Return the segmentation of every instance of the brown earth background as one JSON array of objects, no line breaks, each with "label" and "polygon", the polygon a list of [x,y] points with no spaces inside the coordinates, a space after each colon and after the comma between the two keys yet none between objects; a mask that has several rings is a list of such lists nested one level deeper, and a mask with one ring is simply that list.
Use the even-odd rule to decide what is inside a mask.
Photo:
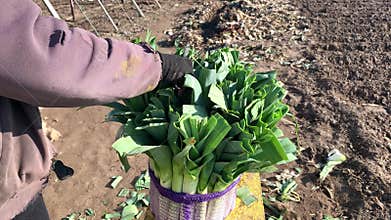
[{"label": "brown earth background", "polygon": [[[272,198],[277,181],[292,177],[298,184],[296,191],[301,197],[300,202],[272,202],[272,206],[285,215],[283,219],[323,219],[326,215],[347,219],[391,219],[391,199],[391,140],[391,96],[390,92],[391,70],[391,2],[387,0],[285,0],[267,1],[263,0],[227,1],[174,0],[170,1],[160,0],[162,8],[158,8],[154,1],[140,0],[139,4],[147,17],[141,19],[129,0],[124,6],[125,14],[117,1],[105,1],[108,10],[120,28],[120,32],[116,33],[96,2],[79,1],[101,35],[129,40],[137,36],[143,36],[148,29],[157,36],[161,52],[174,52],[172,38],[181,37],[183,44],[189,44],[204,50],[223,45],[243,47],[244,57],[255,64],[257,70],[277,69],[280,73],[279,77],[289,91],[286,100],[299,125],[299,138],[295,138],[302,150],[296,163],[284,167],[275,174],[265,174],[262,182],[265,198]],[[105,187],[112,176],[121,175],[125,177],[119,187],[130,187],[133,179],[146,169],[146,156],[130,158],[131,170],[127,175],[120,168],[117,154],[110,148],[119,125],[103,122],[107,109],[103,107],[91,107],[82,110],[70,109],[43,109],[43,117],[49,126],[58,130],[62,135],[55,143],[61,160],[75,169],[75,176],[65,181],[59,181],[52,175],[50,184],[43,193],[52,219],[60,219],[71,213],[91,208],[97,211],[97,220],[106,212],[112,212],[121,200],[115,196],[119,191]],[[255,8],[256,24],[253,29],[242,32],[240,28],[226,27],[229,13],[239,13],[238,7],[246,8],[248,4]],[[319,164],[326,163],[327,153],[333,149],[338,149],[348,157],[347,161],[337,167],[323,183],[319,182]],[[77,8],[75,21],[71,21],[68,0],[51,0],[61,17],[68,21],[70,25],[93,30]],[[294,137],[294,123],[290,118],[282,122],[284,129]],[[246,35],[260,32],[262,39],[252,39]],[[49,14],[41,1],[37,1],[44,10],[43,14]],[[268,216],[277,214],[267,209]],[[224,33],[230,33],[232,37],[223,37]],[[243,19],[250,17],[244,13]]]}]

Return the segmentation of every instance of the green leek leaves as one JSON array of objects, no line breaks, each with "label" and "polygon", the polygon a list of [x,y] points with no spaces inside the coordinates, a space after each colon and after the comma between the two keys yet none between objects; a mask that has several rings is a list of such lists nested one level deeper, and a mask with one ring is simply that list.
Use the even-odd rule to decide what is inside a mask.
[{"label": "green leek leaves", "polygon": [[197,193],[202,194],[224,190],[244,172],[261,172],[277,164],[286,163],[295,159],[296,148],[295,144],[284,136],[282,131],[277,127],[278,123],[289,111],[288,106],[282,102],[287,92],[277,79],[275,71],[263,73],[253,73],[251,66],[240,61],[238,51],[226,48],[206,53],[205,57],[200,57],[195,50],[186,50],[178,48],[176,52],[180,55],[186,55],[194,60],[195,75],[186,74],[182,89],[175,89],[162,84],[153,91],[140,96],[125,100],[121,103],[113,103],[106,105],[114,109],[107,115],[107,120],[123,123],[123,131],[121,137],[113,144],[113,148],[117,151],[126,170],[130,167],[125,157],[145,152],[150,158],[151,168],[159,179],[162,186],[177,192],[183,192],[193,194]]}]

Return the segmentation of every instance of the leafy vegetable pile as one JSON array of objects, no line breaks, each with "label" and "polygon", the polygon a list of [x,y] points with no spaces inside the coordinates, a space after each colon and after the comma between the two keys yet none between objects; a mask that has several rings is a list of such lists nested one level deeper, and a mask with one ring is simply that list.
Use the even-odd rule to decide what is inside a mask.
[{"label": "leafy vegetable pile", "polygon": [[178,87],[167,85],[161,85],[153,91],[131,99],[123,100],[123,103],[112,103],[108,105],[114,109],[108,115],[107,120],[121,122],[123,126],[121,137],[112,146],[117,151],[126,172],[130,167],[126,157],[145,152],[150,158],[150,166],[161,185],[174,191],[195,194],[201,194],[222,191],[240,176],[243,172],[260,172],[276,164],[288,162],[295,159],[296,146],[287,138],[283,138],[283,133],[277,126],[278,122],[289,112],[288,106],[282,102],[286,92],[282,85],[276,78],[276,72],[254,73],[251,66],[239,61],[239,51],[226,48],[207,53],[202,57],[194,50],[189,50],[178,48],[177,54],[191,58],[194,62],[195,71],[194,75],[186,74],[183,86]]}]

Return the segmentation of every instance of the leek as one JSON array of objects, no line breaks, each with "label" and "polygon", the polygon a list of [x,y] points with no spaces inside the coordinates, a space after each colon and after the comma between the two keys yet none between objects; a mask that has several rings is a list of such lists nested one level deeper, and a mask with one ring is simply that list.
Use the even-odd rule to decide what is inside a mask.
[{"label": "leek", "polygon": [[105,105],[114,109],[107,115],[107,120],[115,121],[124,124],[121,136],[112,146],[120,156],[122,165],[128,170],[130,166],[127,160],[127,156],[145,153],[150,157],[150,166],[162,186],[179,193],[200,194],[222,191],[240,176],[243,172],[259,172],[267,170],[275,165],[289,162],[295,159],[296,147],[294,143],[285,137],[282,131],[278,127],[278,123],[289,111],[289,107],[282,102],[287,92],[276,78],[276,72],[254,73],[251,66],[240,61],[238,51],[226,48],[206,53],[202,58],[195,50],[185,50],[178,47],[177,54],[189,57],[194,60],[195,75],[186,75],[184,82],[180,91],[162,83],[153,91],[137,97],[125,100],[121,103],[112,103]]}]

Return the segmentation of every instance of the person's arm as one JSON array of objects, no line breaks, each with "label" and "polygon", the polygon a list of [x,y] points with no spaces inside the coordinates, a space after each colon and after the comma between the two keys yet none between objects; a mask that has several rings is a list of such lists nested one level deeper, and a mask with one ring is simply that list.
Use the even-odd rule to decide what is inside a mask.
[{"label": "person's arm", "polygon": [[41,16],[39,7],[29,0],[15,0],[9,1],[1,0],[0,15],[0,96],[6,97],[38,106],[80,106],[107,103],[120,99],[133,97],[155,88],[162,77],[162,68],[161,59],[159,55],[146,47],[112,39],[99,38],[90,32],[77,28],[69,28],[65,22],[51,17]]}]

